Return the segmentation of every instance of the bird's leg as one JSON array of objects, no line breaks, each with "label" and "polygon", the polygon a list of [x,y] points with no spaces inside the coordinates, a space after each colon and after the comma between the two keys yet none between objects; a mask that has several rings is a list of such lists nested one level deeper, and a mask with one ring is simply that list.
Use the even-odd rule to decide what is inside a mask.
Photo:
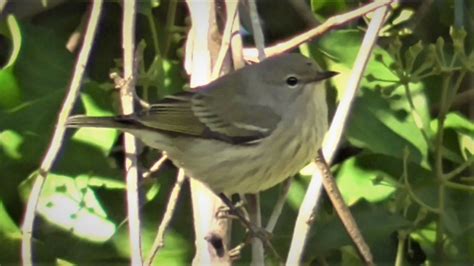
[{"label": "bird's leg", "polygon": [[[217,194],[219,197],[229,209],[231,214],[232,212],[250,233],[252,237],[256,237],[260,239],[264,245],[266,249],[272,253],[277,259],[281,260],[278,254],[271,243],[269,239],[271,238],[271,234],[263,228],[257,226],[250,222],[246,217],[244,213],[241,209],[236,208],[228,197],[222,193]],[[238,249],[239,251],[242,247],[239,248],[239,244]],[[244,242],[248,242],[249,238],[248,240]],[[231,252],[235,250],[234,248]]]},{"label": "bird's leg", "polygon": [[[232,219],[239,219],[239,218],[235,213],[234,215],[235,211],[234,209],[238,209],[242,212],[243,212],[244,217],[248,217],[248,215],[244,207],[245,203],[242,199],[236,203],[232,203],[230,199],[227,199],[233,207],[229,207],[229,206],[226,202],[225,205],[220,205],[216,213],[216,217],[218,218],[225,219],[225,218]],[[220,195],[218,196],[222,199]],[[224,197],[226,197],[225,194]]]}]

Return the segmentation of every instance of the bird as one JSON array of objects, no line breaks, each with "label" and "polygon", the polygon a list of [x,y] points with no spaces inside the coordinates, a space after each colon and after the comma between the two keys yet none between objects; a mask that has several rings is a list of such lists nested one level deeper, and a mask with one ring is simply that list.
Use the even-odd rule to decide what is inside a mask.
[{"label": "bird", "polygon": [[148,108],[131,114],[108,117],[91,117],[80,115],[69,117],[66,127],[84,127],[113,128],[132,134],[148,146],[165,152],[170,160],[178,167],[184,169],[187,176],[200,180],[216,193],[225,195],[255,193],[269,189],[295,174],[316,156],[328,127],[328,117],[325,81],[338,73],[330,71],[323,71],[314,60],[297,53],[288,53],[270,57],[256,64],[249,65],[221,77],[206,85],[165,97]]}]

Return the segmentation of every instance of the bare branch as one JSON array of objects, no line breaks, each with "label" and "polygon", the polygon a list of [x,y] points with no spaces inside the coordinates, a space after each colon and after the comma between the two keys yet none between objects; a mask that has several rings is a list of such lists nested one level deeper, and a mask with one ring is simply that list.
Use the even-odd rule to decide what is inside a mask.
[{"label": "bare branch", "polygon": [[159,160],[154,163],[151,168],[142,174],[143,178],[147,178],[152,174],[158,171],[162,165],[166,160],[168,158],[166,154],[164,153],[163,153]]},{"label": "bare branch", "polygon": [[[322,149],[325,157],[328,158],[328,163],[332,160],[335,152],[340,142],[355,95],[374,46],[378,37],[378,33],[383,24],[384,18],[388,10],[387,4],[376,10],[365,35],[358,55],[354,64],[353,71],[344,95],[338,107],[328,132],[325,136]],[[319,200],[314,201],[320,197],[321,183],[323,179],[323,175],[320,169],[317,169],[312,178],[311,182],[299,211],[288,258],[287,263],[292,264],[297,264],[301,262],[304,247],[310,228],[307,222],[312,220]],[[366,254],[361,250],[364,248],[359,246],[362,254]],[[324,182],[331,182],[335,185],[334,180]],[[335,207],[340,205],[333,202]],[[329,187],[326,183],[324,187]],[[347,228],[348,231],[353,229]]]},{"label": "bare branch", "polygon": [[[133,135],[126,133],[124,135],[125,165],[127,189],[127,206],[129,221],[129,233],[130,239],[131,265],[142,265],[143,261],[142,255],[141,238],[141,228],[139,194],[139,175],[137,165],[137,141]],[[124,0],[123,5],[122,45],[123,49],[124,73],[124,81],[120,91],[120,97],[122,114],[130,114],[134,112],[135,78],[135,30],[136,8],[136,1],[132,0]]]},{"label": "bare branch", "polygon": [[238,12],[237,13],[238,7],[238,1],[227,1],[226,4],[227,18],[222,39],[222,43],[211,75],[211,79],[213,80],[219,77],[220,75],[223,63],[229,49],[231,41],[233,29],[233,25]]},{"label": "bare branch", "polygon": [[69,89],[60,112],[53,136],[46,154],[43,159],[37,176],[32,188],[27,204],[22,227],[23,234],[22,237],[22,261],[23,265],[33,265],[32,256],[32,251],[31,242],[36,209],[43,185],[50,170],[62,145],[66,128],[65,125],[74,105],[76,98],[78,97],[85,69],[87,65],[91,49],[94,39],[102,8],[103,0],[94,0],[92,6],[92,8],[86,31],[84,40],[76,63],[73,76],[70,84]]},{"label": "bare branch", "polygon": [[73,53],[81,43],[83,36],[84,32],[84,28],[88,19],[87,13],[84,13],[81,18],[81,20],[79,24],[70,36],[66,44],[66,49],[71,52]]},{"label": "bare branch", "polygon": [[[260,194],[250,194],[246,195],[247,205],[248,203],[249,220],[255,227],[261,228],[262,226],[261,210],[260,203]],[[251,264],[254,265],[264,265],[264,250],[262,241],[258,238],[254,236],[251,240],[252,253],[252,257]]]},{"label": "bare branch", "polygon": [[[296,36],[287,41],[282,42],[270,47],[265,48],[265,53],[267,57],[285,52],[297,47],[303,43],[310,41],[310,40],[322,35],[331,30],[335,28],[345,24],[364,15],[373,11],[378,8],[391,4],[394,0],[378,0],[354,10],[343,14],[331,17],[322,24],[315,28],[303,33]],[[244,57],[248,60],[257,61],[258,55],[258,50],[254,48],[246,48],[244,51]]]},{"label": "bare branch", "polygon": [[276,202],[271,215],[265,228],[268,232],[272,233],[280,216],[282,212],[284,205],[286,202],[287,196],[292,183],[293,178],[289,178],[281,184],[281,191]]},{"label": "bare branch", "polygon": [[[231,49],[232,53],[233,65],[234,69],[239,69],[244,67],[245,63],[243,59],[243,48],[242,39],[240,33],[240,16],[238,11],[237,11],[232,25],[231,42]],[[231,9],[230,11],[231,6],[230,5],[234,4],[236,9],[237,9],[238,5],[238,0],[236,3],[232,0],[227,0],[226,4],[227,14],[231,13]]]},{"label": "bare branch", "polygon": [[249,10],[252,28],[254,41],[257,48],[259,61],[262,61],[266,56],[264,36],[259,17],[255,0],[247,0],[249,6]]},{"label": "bare branch", "polygon": [[345,203],[332,175],[329,167],[323,156],[322,152],[320,152],[315,162],[317,166],[318,172],[322,172],[323,185],[334,207],[346,229],[349,235],[354,242],[366,265],[374,265],[373,257],[369,247],[365,241],[349,209]]},{"label": "bare branch", "polygon": [[176,182],[170,194],[165,213],[159,226],[157,235],[152,246],[150,254],[146,260],[145,265],[152,265],[154,259],[158,252],[164,245],[164,236],[173,216],[179,196],[185,177],[184,171],[181,168],[178,173]]}]

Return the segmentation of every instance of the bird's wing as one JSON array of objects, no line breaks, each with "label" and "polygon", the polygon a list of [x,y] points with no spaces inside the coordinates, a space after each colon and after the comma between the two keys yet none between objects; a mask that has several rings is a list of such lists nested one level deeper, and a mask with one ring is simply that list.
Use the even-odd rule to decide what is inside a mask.
[{"label": "bird's wing", "polygon": [[267,136],[273,131],[280,119],[269,107],[251,104],[232,96],[232,98],[219,97],[211,91],[211,93],[192,93],[188,92],[166,97],[164,100],[157,104],[152,105],[150,109],[141,113],[138,117],[138,121],[144,125],[152,128],[189,135],[210,138],[220,139],[226,141],[237,143],[255,141]]},{"label": "bird's wing", "polygon": [[211,131],[226,135],[232,137],[248,137],[261,138],[269,135],[276,127],[281,117],[277,114],[269,107],[261,103],[258,98],[249,95],[250,90],[242,79],[238,80],[243,84],[237,84],[229,82],[225,79],[231,76],[228,75],[196,92],[192,99],[192,109],[201,122],[205,124]]},{"label": "bird's wing", "polygon": [[202,135],[206,130],[206,125],[201,122],[194,114],[191,107],[192,103],[191,100],[193,93],[185,92],[168,96],[158,103],[151,105],[150,108],[139,113],[136,119],[142,124],[148,127],[174,133],[179,133],[187,135],[198,136]]}]

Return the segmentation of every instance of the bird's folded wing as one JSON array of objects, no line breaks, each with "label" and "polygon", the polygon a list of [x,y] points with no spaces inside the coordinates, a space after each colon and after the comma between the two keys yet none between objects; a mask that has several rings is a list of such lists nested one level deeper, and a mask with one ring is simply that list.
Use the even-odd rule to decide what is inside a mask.
[{"label": "bird's folded wing", "polygon": [[221,133],[231,137],[245,137],[258,136],[263,137],[268,136],[274,129],[281,118],[272,111],[269,107],[250,103],[242,98],[236,97],[216,97],[212,94],[196,94],[192,99],[192,108],[196,116],[212,131]]},{"label": "bird's folded wing", "polygon": [[152,128],[194,136],[215,138],[235,142],[240,142],[255,141],[268,135],[273,131],[280,119],[271,109],[265,106],[251,105],[237,99],[220,98],[224,101],[214,99],[212,94],[186,93],[169,96],[159,103],[152,105],[150,109],[140,114],[137,119],[144,125]]},{"label": "bird's folded wing", "polygon": [[195,136],[200,136],[205,132],[206,127],[194,114],[191,107],[191,93],[180,93],[182,94],[167,96],[161,102],[151,105],[150,109],[143,111],[138,115],[137,120],[142,124],[148,127],[174,133],[178,133]]}]

